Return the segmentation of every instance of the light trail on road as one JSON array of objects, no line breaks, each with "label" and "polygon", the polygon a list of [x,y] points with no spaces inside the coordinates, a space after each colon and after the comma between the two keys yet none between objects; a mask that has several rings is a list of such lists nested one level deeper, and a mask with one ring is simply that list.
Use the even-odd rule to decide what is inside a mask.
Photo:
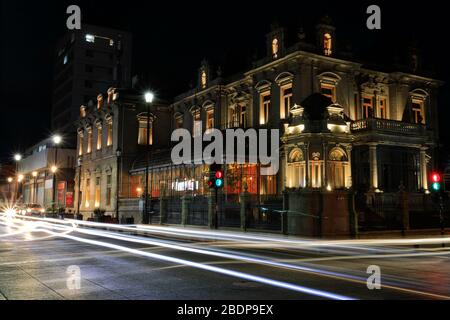
[{"label": "light trail on road", "polygon": [[290,283],[279,281],[264,277],[257,276],[237,271],[230,270],[222,268],[178,258],[147,252],[140,250],[96,240],[87,239],[62,233],[53,232],[45,228],[45,227],[41,229],[37,228],[33,231],[38,232],[42,232],[50,234],[51,236],[64,238],[83,243],[107,248],[129,253],[131,254],[182,265],[213,272],[249,281],[252,281],[276,287],[294,291],[306,294],[334,300],[354,300],[353,298],[324,291],[314,289]]},{"label": "light trail on road", "polygon": [[[134,226],[124,226],[76,220],[67,220],[47,219],[32,217],[20,217],[36,221],[52,222],[58,224],[73,224],[83,226],[130,232],[142,231],[143,232],[151,232],[179,237],[194,235],[197,238],[216,240],[225,240],[232,241],[243,240],[254,241],[254,245],[270,247],[272,244],[274,248],[283,248],[285,244],[287,248],[302,249],[314,248],[327,249],[333,248],[359,250],[374,251],[384,251],[381,249],[368,246],[405,246],[428,245],[445,244],[450,243],[450,237],[417,238],[405,239],[382,239],[366,240],[362,239],[342,240],[313,240],[315,239],[303,240],[285,239],[278,237],[260,236],[233,234],[218,231],[217,233],[210,231],[182,229],[170,227]],[[389,252],[393,252],[391,248]]]},{"label": "light trail on road", "polygon": [[[282,268],[324,276],[341,280],[350,281],[361,284],[366,285],[366,279],[362,277],[333,272],[325,270],[307,267],[279,262],[279,260],[269,260],[259,257],[238,255],[227,252],[222,252],[207,250],[185,245],[181,245],[155,240],[142,239],[127,235],[118,235],[103,231],[80,229],[73,228],[72,231],[87,235],[112,239],[116,240],[156,246],[171,249],[199,254],[219,257],[227,259],[242,261],[252,263],[260,264],[273,267]],[[399,287],[395,285],[385,284],[384,287],[405,292],[441,299],[450,299],[450,297],[416,290]],[[57,225],[47,222],[39,226],[62,231],[66,230],[66,223]],[[354,259],[363,258],[372,258],[387,257],[385,258],[395,257],[396,255],[367,255],[365,256],[355,256]],[[406,257],[422,256],[425,253],[416,253],[410,254],[397,255]],[[318,260],[323,259],[330,259],[330,260],[348,257],[328,257],[326,258],[317,258]],[[437,252],[435,253],[426,253],[426,255],[441,255],[445,253]]]}]

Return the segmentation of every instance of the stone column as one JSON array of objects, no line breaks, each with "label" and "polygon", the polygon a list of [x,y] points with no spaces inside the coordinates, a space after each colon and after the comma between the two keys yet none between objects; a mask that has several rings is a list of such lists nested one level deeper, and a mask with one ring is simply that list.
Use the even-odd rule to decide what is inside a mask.
[{"label": "stone column", "polygon": [[369,155],[370,171],[371,191],[378,192],[379,192],[378,185],[378,174],[377,153],[377,144],[370,144],[369,147]]},{"label": "stone column", "polygon": [[304,148],[305,167],[305,188],[309,188],[311,187],[310,180],[310,175],[309,156],[309,146],[307,143]]},{"label": "stone column", "polygon": [[421,180],[421,186],[424,192],[426,193],[430,192],[428,190],[428,174],[427,170],[426,153],[427,148],[421,148],[420,151],[420,160]]},{"label": "stone column", "polygon": [[322,183],[322,188],[327,188],[328,186],[328,182],[327,173],[328,169],[327,166],[328,152],[327,143],[323,143],[323,164]]},{"label": "stone column", "polygon": [[347,172],[346,174],[348,181],[345,182],[347,188],[352,188],[352,183],[353,179],[352,174],[352,160],[351,156],[352,148],[351,146],[347,146],[346,148],[348,160],[348,165],[346,169],[348,170],[348,174]]}]

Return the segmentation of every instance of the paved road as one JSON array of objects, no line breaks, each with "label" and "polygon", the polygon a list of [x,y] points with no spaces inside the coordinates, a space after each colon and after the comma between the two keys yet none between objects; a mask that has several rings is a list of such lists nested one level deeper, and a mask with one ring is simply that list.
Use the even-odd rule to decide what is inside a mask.
[{"label": "paved road", "polygon": [[[441,299],[450,298],[450,274],[449,243],[445,249],[439,244],[430,244],[416,248],[410,244],[398,243],[388,244],[377,242],[322,242],[317,246],[318,242],[285,237],[235,233],[223,231],[216,233],[208,231],[159,227],[142,227],[119,230],[101,230],[86,227],[72,228],[71,226],[39,221],[6,220],[2,218],[0,222],[0,299],[117,299],[122,300],[153,299],[229,299],[234,300],[271,299]],[[381,271],[381,290],[368,290],[366,282],[369,265],[379,266]],[[76,276],[79,269],[81,277],[78,289]],[[140,230],[137,234],[129,230]]]}]

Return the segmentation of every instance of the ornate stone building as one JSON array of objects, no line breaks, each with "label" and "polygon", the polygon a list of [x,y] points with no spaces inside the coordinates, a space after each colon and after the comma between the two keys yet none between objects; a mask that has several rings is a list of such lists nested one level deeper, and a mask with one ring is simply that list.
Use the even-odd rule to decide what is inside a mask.
[{"label": "ornate stone building", "polygon": [[[129,174],[134,162],[145,152],[148,137],[151,145],[157,148],[168,148],[169,130],[164,130],[169,118],[165,104],[159,101],[153,104],[148,117],[142,94],[134,90],[110,88],[106,95],[99,94],[95,103],[91,101],[86,105],[80,106],[80,118],[77,123],[78,129],[77,149],[78,159],[75,181],[76,196],[75,201],[78,211],[86,218],[90,217],[95,209],[105,210],[106,214],[117,218],[121,199],[139,198],[144,190],[138,186],[142,185],[140,178]],[[149,120],[150,132],[147,132],[147,117]],[[127,210],[125,201],[122,205],[122,211]],[[139,210],[135,209],[131,214],[139,214]],[[157,129],[159,134],[153,134]]]},{"label": "ornate stone building", "polygon": [[[305,204],[318,195],[328,202],[330,210],[340,207],[332,204],[341,199],[349,199],[351,194],[365,195],[367,207],[360,210],[366,213],[381,214],[375,205],[402,189],[421,199],[428,193],[428,171],[436,164],[435,150],[438,138],[437,91],[442,82],[427,77],[387,68],[380,70],[355,61],[350,54],[339,50],[337,31],[327,17],[316,26],[315,44],[307,43],[301,31],[296,42],[288,45],[284,29],[274,25],[266,38],[267,46],[266,56],[254,62],[250,70],[225,78],[219,70],[215,72],[207,62],[203,61],[198,72],[198,83],[196,87],[174,98],[169,107],[160,139],[169,141],[172,130],[178,128],[188,129],[194,137],[214,128],[222,130],[239,128],[280,129],[280,171],[274,176],[260,176],[259,164],[240,165],[229,163],[225,166],[225,187],[223,192],[231,202],[246,190],[260,204],[272,198],[279,199],[286,192],[291,194],[294,206],[286,209],[311,214],[315,209]],[[208,195],[208,166],[173,166],[170,157],[170,149],[162,149],[153,153],[151,166],[152,198]],[[129,198],[139,198],[138,190],[142,190],[145,165],[135,143],[129,143],[129,160],[123,168],[121,189],[129,188]],[[329,229],[328,233],[348,233],[348,217],[356,209],[346,206],[342,211],[347,213],[336,224],[347,224],[339,230]],[[116,161],[114,146],[110,151],[112,163],[99,169],[115,171]],[[83,135],[98,127],[93,117],[84,127]],[[323,212],[327,204],[317,205],[321,217],[327,216],[332,223],[333,212]],[[137,138],[138,132],[130,127],[124,133],[124,137]],[[97,168],[91,167],[88,174],[96,176]],[[419,208],[425,210],[425,200],[421,200]],[[93,189],[95,178],[90,178]],[[135,111],[130,117],[136,117]]]}]

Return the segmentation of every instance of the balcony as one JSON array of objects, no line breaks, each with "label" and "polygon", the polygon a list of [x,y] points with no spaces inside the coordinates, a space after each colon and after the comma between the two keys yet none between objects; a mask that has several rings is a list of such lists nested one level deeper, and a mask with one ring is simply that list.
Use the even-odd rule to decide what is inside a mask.
[{"label": "balcony", "polygon": [[249,125],[240,123],[240,121],[230,121],[232,122],[222,123],[221,126],[221,130],[232,129],[240,129],[238,128],[244,129],[244,130],[248,128],[248,126]]},{"label": "balcony", "polygon": [[372,132],[390,134],[399,135],[416,136],[420,136],[425,134],[425,126],[420,124],[416,124],[403,122],[399,121],[373,118],[364,119],[355,121],[351,124],[351,131],[354,133]]}]

